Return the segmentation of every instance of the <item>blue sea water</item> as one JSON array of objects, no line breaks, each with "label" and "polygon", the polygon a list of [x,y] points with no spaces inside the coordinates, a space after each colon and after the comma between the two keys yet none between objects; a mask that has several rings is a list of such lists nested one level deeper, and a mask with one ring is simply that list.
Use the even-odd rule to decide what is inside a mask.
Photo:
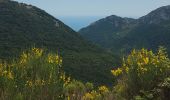
[{"label": "blue sea water", "polygon": [[63,16],[61,17],[62,16],[56,17],[56,18],[60,20],[70,27],[74,30],[77,31],[84,27],[85,27],[98,20],[104,17],[102,16]]}]

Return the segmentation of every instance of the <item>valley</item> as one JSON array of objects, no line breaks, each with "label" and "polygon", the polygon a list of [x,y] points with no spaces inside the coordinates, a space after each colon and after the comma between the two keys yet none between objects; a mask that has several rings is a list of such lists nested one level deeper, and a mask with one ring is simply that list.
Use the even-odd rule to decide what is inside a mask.
[{"label": "valley", "polygon": [[[101,19],[99,17],[91,18],[71,18],[65,22],[67,18],[57,18],[51,15],[47,11],[30,4],[23,3],[17,1],[9,0],[0,0],[0,100],[169,100],[170,96],[170,57],[169,59],[170,51],[170,6],[168,5],[160,7],[137,19],[117,16],[119,15],[111,15]],[[50,7],[47,2],[42,1],[47,8]],[[66,6],[62,7],[68,7],[72,3],[65,2]],[[81,8],[77,10],[82,10],[81,14],[88,14],[82,11],[86,9]],[[56,2],[62,4],[65,0]],[[89,26],[80,29],[80,27],[88,25]],[[56,8],[61,8],[60,4]],[[99,5],[101,4],[96,2],[94,3]],[[69,9],[70,11],[74,9]],[[89,9],[93,11],[94,9]]]}]

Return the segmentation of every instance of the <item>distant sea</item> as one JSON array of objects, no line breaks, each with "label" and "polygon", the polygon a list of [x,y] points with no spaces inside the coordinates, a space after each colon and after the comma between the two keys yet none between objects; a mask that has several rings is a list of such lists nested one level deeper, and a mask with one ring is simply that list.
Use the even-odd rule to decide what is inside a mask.
[{"label": "distant sea", "polygon": [[55,17],[60,20],[70,27],[76,31],[80,30],[81,28],[85,27],[98,20],[104,17],[105,16],[63,16],[61,17],[60,15],[59,17]]}]

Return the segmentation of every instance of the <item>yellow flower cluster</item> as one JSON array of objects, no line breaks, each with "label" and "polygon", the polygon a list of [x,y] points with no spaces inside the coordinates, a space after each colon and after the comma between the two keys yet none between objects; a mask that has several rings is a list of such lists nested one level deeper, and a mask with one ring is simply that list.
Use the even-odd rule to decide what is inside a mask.
[{"label": "yellow flower cluster", "polygon": [[61,63],[62,65],[62,58],[57,55],[53,55],[49,54],[48,57],[48,63],[55,63],[60,65]]},{"label": "yellow flower cluster", "polygon": [[41,57],[43,52],[43,49],[36,48],[32,48],[32,52],[37,56],[35,57]]},{"label": "yellow flower cluster", "polygon": [[132,73],[133,72],[135,71],[138,73],[138,77],[139,76],[143,74],[148,73],[153,70],[155,70],[156,67],[161,73],[163,69],[163,67],[161,67],[161,63],[162,63],[168,60],[167,54],[164,51],[164,49],[159,49],[157,54],[154,54],[153,52],[146,49],[136,50],[135,49],[130,53],[132,54],[128,55],[127,60],[123,59],[123,63],[122,67],[119,68],[115,70],[111,70],[111,71],[114,76],[118,76],[123,73],[129,74],[128,73],[130,69]]},{"label": "yellow flower cluster", "polygon": [[1,76],[5,77],[9,79],[14,79],[14,77],[11,71],[5,71],[7,70],[1,72]]},{"label": "yellow flower cluster", "polygon": [[83,100],[100,100],[104,99],[105,100],[104,97],[110,92],[108,88],[105,86],[101,86],[97,88],[99,89],[97,91],[93,90],[90,92],[85,93],[83,97]]},{"label": "yellow flower cluster", "polygon": [[[1,77],[5,77],[9,79],[14,79],[14,76],[11,70],[9,69],[12,68],[8,65],[6,64],[2,64],[1,62],[0,67],[0,75]],[[7,69],[7,67],[8,67],[8,68]]]},{"label": "yellow flower cluster", "polygon": [[158,59],[163,60],[167,60],[168,58],[168,56],[166,52],[165,53],[166,49],[162,47],[160,47],[157,54],[158,55]]},{"label": "yellow flower cluster", "polygon": [[21,64],[23,64],[27,62],[27,60],[32,58],[33,57],[37,58],[41,57],[43,53],[43,49],[37,48],[32,48],[30,53],[23,52],[21,56],[20,63]]},{"label": "yellow flower cluster", "polygon": [[90,93],[86,93],[83,98],[83,100],[94,100],[94,96]]},{"label": "yellow flower cluster", "polygon": [[20,64],[22,64],[26,63],[26,62],[28,58],[28,53],[27,55],[24,51],[22,55],[21,54]]},{"label": "yellow flower cluster", "polygon": [[136,62],[137,60],[137,65],[140,66],[149,64],[149,60],[150,62],[149,57],[153,55],[152,51],[150,51],[148,52],[147,50],[143,49],[141,51],[133,50],[129,56],[128,56],[127,60],[127,64],[129,65],[133,65],[135,60]]},{"label": "yellow flower cluster", "polygon": [[106,93],[110,91],[109,90],[106,86],[100,86],[98,90],[102,93]]},{"label": "yellow flower cluster", "polygon": [[85,100],[101,100],[101,96],[103,96],[101,94],[94,90],[93,91],[85,93],[85,94],[82,99]]},{"label": "yellow flower cluster", "polygon": [[[128,69],[129,71],[129,67],[131,69],[135,69],[131,66],[135,66],[138,68],[136,69],[138,72],[138,74],[143,74],[147,72],[148,70],[148,66],[151,64],[153,64],[153,60],[154,62],[156,56],[154,55],[152,51],[149,51],[145,49],[142,49],[138,51],[137,50],[133,50],[129,56],[127,57],[127,61],[124,61],[124,65],[128,67]],[[129,72],[127,71],[126,71],[127,73]]]},{"label": "yellow flower cluster", "polygon": [[33,86],[33,82],[31,81],[27,81],[25,85],[26,86],[32,87]]},{"label": "yellow flower cluster", "polygon": [[70,77],[66,77],[65,73],[64,75],[63,73],[60,77],[60,79],[64,81],[64,86],[68,85],[71,81],[71,78]]},{"label": "yellow flower cluster", "polygon": [[115,70],[111,70],[111,72],[114,76],[118,76],[122,74],[122,70],[123,69],[119,68]]},{"label": "yellow flower cluster", "polygon": [[13,79],[14,77],[13,78],[12,72],[9,71],[7,75],[7,76],[9,79]]}]

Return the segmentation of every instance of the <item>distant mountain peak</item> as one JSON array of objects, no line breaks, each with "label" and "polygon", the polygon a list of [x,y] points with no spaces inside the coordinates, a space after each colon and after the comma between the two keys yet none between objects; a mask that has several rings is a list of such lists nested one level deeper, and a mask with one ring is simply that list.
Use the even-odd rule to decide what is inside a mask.
[{"label": "distant mountain peak", "polygon": [[99,23],[104,23],[102,22],[108,21],[112,22],[116,20],[117,22],[117,20],[121,20],[122,18],[118,16],[114,15],[110,15],[112,16],[109,16],[105,18],[99,20],[90,24],[90,26],[92,26]]},{"label": "distant mountain peak", "polygon": [[122,19],[122,17],[116,15],[112,15],[105,18],[106,19],[111,19],[109,20],[118,19]]},{"label": "distant mountain peak", "polygon": [[153,24],[158,24],[164,21],[166,21],[170,20],[170,5],[166,6],[164,6],[157,9],[151,12],[145,16],[144,16],[140,18],[139,17],[139,21],[142,23]]}]

